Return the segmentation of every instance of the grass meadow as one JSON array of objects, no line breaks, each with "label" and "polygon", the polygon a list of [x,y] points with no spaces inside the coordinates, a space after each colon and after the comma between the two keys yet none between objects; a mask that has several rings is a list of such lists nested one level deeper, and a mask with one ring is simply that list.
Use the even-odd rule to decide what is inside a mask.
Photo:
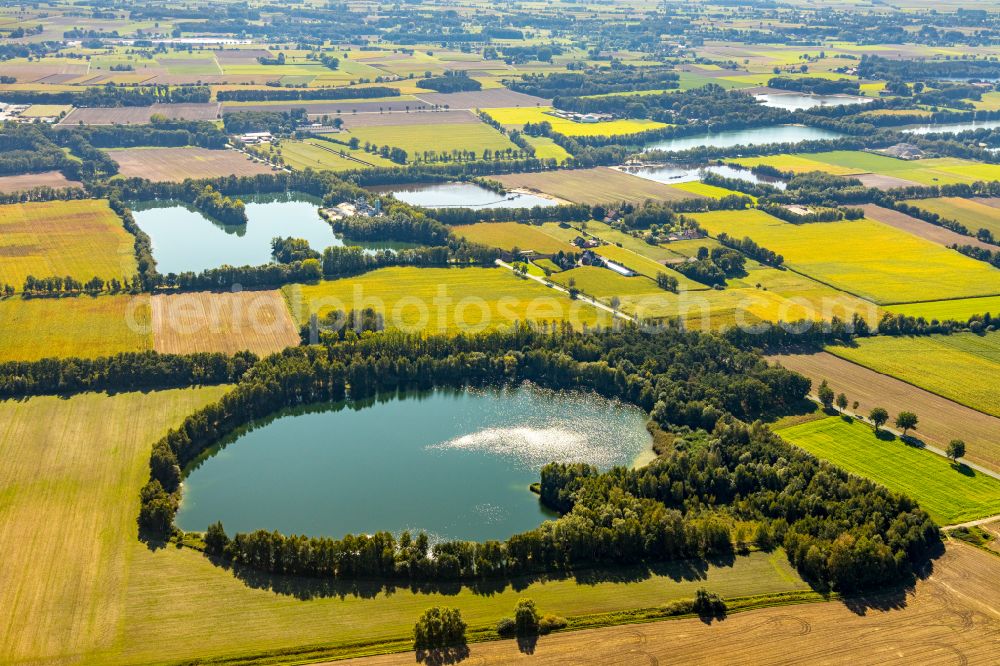
[{"label": "grass meadow", "polygon": [[84,282],[96,276],[106,280],[134,277],[137,271],[133,237],[124,229],[122,221],[103,200],[71,200],[0,205],[0,284],[8,284],[20,291],[28,275],[36,277],[69,276]]},{"label": "grass meadow", "polygon": [[911,337],[882,337],[858,338],[854,347],[832,346],[828,348],[831,353],[884,374],[889,375],[982,412],[1000,417],[1000,393],[993,378],[1000,376],[1000,331],[979,336],[972,333]]},{"label": "grass meadow", "polygon": [[824,223],[798,224],[787,223],[758,210],[720,211],[693,215],[708,232],[714,235],[724,232],[739,239],[747,235],[759,244],[784,256],[786,266],[832,286],[880,304],[887,304],[1000,294],[1000,270],[989,265],[881,223],[865,219]]},{"label": "grass meadow", "polygon": [[869,425],[837,416],[831,416],[778,429],[778,434],[787,441],[850,472],[867,478],[914,499],[941,525],[952,524],[1000,513],[1000,480],[967,468],[954,466],[945,458],[909,445],[896,438],[877,438]]},{"label": "grass meadow", "polygon": [[9,298],[0,300],[0,361],[20,360],[29,361],[55,357],[74,357],[90,358],[152,349],[149,296],[103,295],[98,297],[85,296],[56,299],[51,298],[33,299]]},{"label": "grass meadow", "polygon": [[393,326],[407,330],[419,330],[431,333],[450,333],[508,326],[515,321],[570,321],[576,328],[609,322],[610,315],[580,301],[571,300],[566,294],[548,288],[533,280],[518,277],[504,268],[428,268],[392,267],[377,270],[354,278],[320,282],[312,285],[290,285],[282,288],[294,318],[300,323],[306,323],[313,313],[321,317],[334,310],[349,311],[371,307],[383,313],[387,327]]},{"label": "grass meadow", "polygon": [[[392,166],[392,162],[380,156],[365,152],[361,150],[352,151],[347,146],[342,146],[318,139],[282,140],[280,147],[285,164],[291,168],[301,170],[309,168],[319,171],[339,171],[371,168],[367,165],[378,166]],[[362,161],[359,162],[340,155],[340,150]]]}]

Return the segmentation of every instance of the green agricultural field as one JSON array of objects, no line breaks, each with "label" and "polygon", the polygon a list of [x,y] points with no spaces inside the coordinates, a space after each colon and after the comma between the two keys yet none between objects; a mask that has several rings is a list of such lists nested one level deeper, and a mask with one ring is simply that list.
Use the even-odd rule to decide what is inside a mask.
[{"label": "green agricultural field", "polygon": [[924,302],[888,306],[885,309],[891,312],[916,317],[923,317],[929,321],[936,319],[940,321],[948,320],[965,321],[974,315],[982,315],[988,313],[995,315],[1000,315],[1000,296]]},{"label": "green agricultural field", "polygon": [[[318,139],[282,140],[280,147],[282,157],[286,165],[294,169],[311,168],[318,171],[328,170],[337,171],[364,169],[376,166],[394,166],[392,162],[380,156],[367,153],[362,150],[352,150],[347,147]],[[355,159],[350,159],[340,154],[341,150]]]},{"label": "green agricultural field", "polygon": [[1000,513],[1000,480],[966,468],[958,469],[945,458],[906,444],[899,440],[877,438],[870,426],[858,421],[832,416],[776,430],[781,437],[818,457],[828,460],[850,472],[869,478],[896,492],[902,493],[918,501],[937,523],[944,525],[952,524]]},{"label": "green agricultural field", "polygon": [[966,226],[973,235],[980,229],[986,229],[992,233],[995,238],[1000,238],[1000,209],[973,200],[954,197],[943,197],[905,201],[905,203],[939,215],[943,218],[957,221]]},{"label": "green agricultural field", "polygon": [[0,361],[17,360],[29,361],[53,357],[75,357],[92,358],[126,352],[152,350],[149,296],[103,295],[97,297],[85,296],[57,299],[26,299],[16,298],[0,299]]},{"label": "green agricultural field", "polygon": [[750,196],[740,192],[708,184],[698,181],[674,184],[670,187],[702,197],[720,199],[727,196],[737,195],[738,196],[748,196],[756,204],[756,197]]},{"label": "green agricultural field", "polygon": [[718,211],[693,215],[708,232],[714,235],[724,232],[739,239],[747,235],[759,244],[784,256],[786,266],[824,283],[880,304],[887,304],[1000,294],[1000,270],[884,224],[866,219],[825,223],[799,224],[787,223],[757,210],[742,211]]},{"label": "green agricultural field", "polygon": [[488,114],[503,126],[520,129],[527,123],[549,122],[555,132],[570,136],[616,136],[633,134],[667,126],[665,124],[649,120],[638,120],[628,119],[586,124],[560,118],[546,113],[552,107],[519,107],[517,108],[505,108],[487,109]]},{"label": "green agricultural field", "polygon": [[972,333],[911,337],[894,337],[882,336],[858,339],[853,347],[835,346],[827,348],[831,353],[884,374],[893,376],[926,390],[985,413],[1000,417],[1000,395],[992,378],[1000,377],[1000,331],[979,336]]},{"label": "green agricultural field", "polygon": [[776,168],[784,172],[798,173],[806,173],[814,171],[822,171],[832,175],[845,176],[864,173],[863,169],[836,166],[820,161],[816,158],[818,154],[784,154],[733,159],[731,162],[747,167],[751,167],[764,164]]},{"label": "green agricultural field", "polygon": [[439,154],[451,153],[454,149],[472,151],[480,155],[487,149],[492,151],[519,150],[508,138],[493,128],[483,123],[455,123],[453,124],[427,125],[423,124],[413,125],[404,124],[385,126],[359,127],[351,129],[350,136],[358,138],[362,145],[369,143],[380,146],[389,146],[403,149],[408,153],[410,161],[421,158],[425,152]]},{"label": "green agricultural field", "polygon": [[314,285],[290,285],[283,289],[293,315],[300,323],[305,323],[313,313],[323,316],[334,310],[349,311],[371,307],[383,313],[387,326],[433,333],[481,330],[487,328],[508,326],[516,320],[549,321],[566,320],[578,328],[604,322],[610,315],[529,279],[520,278],[504,268],[423,268],[394,267],[377,270],[354,278],[320,282]]},{"label": "green agricultural field", "polygon": [[561,163],[572,156],[567,151],[548,137],[532,137],[527,135],[523,135],[525,139],[531,146],[535,148],[535,157],[539,159],[554,159]]},{"label": "green agricultural field", "polygon": [[456,236],[478,243],[506,250],[511,250],[516,247],[522,250],[532,250],[541,254],[555,254],[562,250],[568,252],[576,250],[572,245],[548,234],[539,226],[514,222],[484,222],[470,225],[451,226],[451,230]]},{"label": "green agricultural field", "polygon": [[122,221],[103,200],[73,200],[0,205],[0,285],[8,284],[20,291],[27,276],[41,277],[70,276],[84,283],[95,276],[105,280],[135,277],[137,267],[134,252],[134,238],[124,229]]},{"label": "green agricultural field", "polygon": [[273,662],[298,661],[300,646],[309,646],[321,655],[365,654],[373,643],[408,650],[414,621],[425,608],[438,604],[459,607],[474,632],[493,627],[525,595],[535,600],[541,610],[571,618],[661,605],[673,600],[691,598],[700,586],[728,598],[809,591],[780,550],[737,557],[731,565],[708,567],[693,577],[687,563],[670,564],[626,579],[620,570],[604,581],[598,571],[578,581],[574,578],[526,581],[484,595],[456,587],[445,592],[417,592],[406,586],[383,589],[377,584],[332,586],[300,579],[248,582],[214,565],[199,552],[172,547],[151,549],[136,539],[138,492],[148,476],[149,451],[153,442],[195,409],[220,398],[226,387],[146,393],[90,394],[0,402],[0,451],[6,464],[0,470],[0,541],[6,554],[0,561],[0,604],[17,607],[0,636],[0,662],[171,663],[210,659],[235,661],[268,652]]}]

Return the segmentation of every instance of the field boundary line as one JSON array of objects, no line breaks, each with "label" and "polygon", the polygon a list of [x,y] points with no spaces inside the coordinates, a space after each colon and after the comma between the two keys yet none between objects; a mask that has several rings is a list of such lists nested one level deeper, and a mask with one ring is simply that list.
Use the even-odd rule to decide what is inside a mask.
[{"label": "field boundary line", "polygon": [[[875,369],[829,350],[836,347],[831,346],[830,348],[824,348],[825,353],[829,353],[838,358],[875,373],[904,383],[915,388],[939,397],[955,404],[994,418],[1000,418],[996,415],[946,396],[926,388],[920,386],[904,379]],[[869,337],[898,337],[886,335],[879,336],[878,335]],[[919,337],[917,336],[907,336],[910,337]]]},{"label": "field boundary line", "polygon": [[[615,309],[579,291],[577,299],[610,313],[614,316],[634,323],[638,322],[638,318]],[[568,289],[543,278],[525,273],[520,275],[526,278],[534,280],[547,287],[566,294],[570,293]],[[499,259],[494,262],[499,266],[507,269],[512,272],[517,273],[512,265]]]}]

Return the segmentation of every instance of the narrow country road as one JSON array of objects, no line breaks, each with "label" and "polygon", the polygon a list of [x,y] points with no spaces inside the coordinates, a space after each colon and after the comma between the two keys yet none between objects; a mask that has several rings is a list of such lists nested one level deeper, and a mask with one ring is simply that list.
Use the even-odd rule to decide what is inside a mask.
[{"label": "narrow country road", "polygon": [[[578,292],[577,300],[587,303],[597,308],[610,313],[614,316],[635,323],[637,319],[583,294]],[[541,277],[525,273],[523,277],[533,280],[547,287],[569,295],[569,290],[553,282]],[[497,258],[495,263],[499,266],[515,272],[514,266]]]}]

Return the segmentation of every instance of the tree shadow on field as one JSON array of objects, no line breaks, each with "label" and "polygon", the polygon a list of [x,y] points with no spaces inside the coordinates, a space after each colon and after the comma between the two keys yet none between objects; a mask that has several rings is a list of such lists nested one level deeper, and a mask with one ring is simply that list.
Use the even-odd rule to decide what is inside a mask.
[{"label": "tree shadow on field", "polygon": [[943,542],[937,542],[928,550],[923,559],[914,564],[914,572],[909,579],[898,585],[862,595],[850,595],[842,598],[843,605],[859,616],[864,616],[870,611],[882,611],[901,610],[907,606],[908,597],[914,593],[917,583],[930,577],[934,569],[934,560],[944,554],[944,546]]},{"label": "tree shadow on field", "polygon": [[524,654],[529,655],[533,655],[537,647],[538,639],[539,638],[537,634],[529,634],[527,635],[518,636],[516,640],[519,651]]},{"label": "tree shadow on field", "polygon": [[470,653],[469,647],[465,644],[441,648],[425,649],[420,649],[416,651],[416,661],[431,666],[443,666],[451,664],[456,664],[469,657]]}]

